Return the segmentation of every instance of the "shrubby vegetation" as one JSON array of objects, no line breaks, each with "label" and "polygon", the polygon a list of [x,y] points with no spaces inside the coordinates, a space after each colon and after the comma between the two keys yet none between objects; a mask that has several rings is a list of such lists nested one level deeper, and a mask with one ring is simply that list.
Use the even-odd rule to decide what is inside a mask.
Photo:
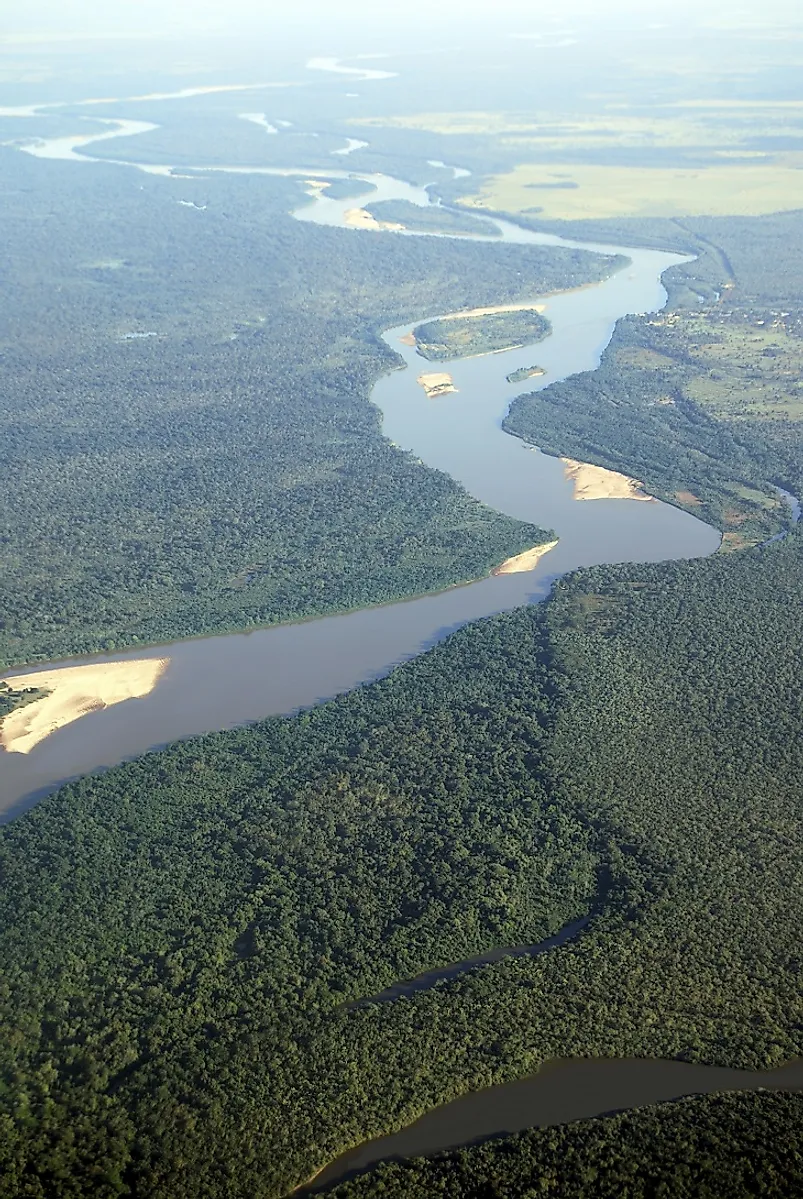
[{"label": "shrubby vegetation", "polygon": [[41,697],[44,693],[38,688],[28,687],[21,689],[13,689],[6,683],[0,680],[0,719],[16,709],[26,705]]},{"label": "shrubby vegetation", "polygon": [[544,375],[546,373],[544,369],[538,366],[532,366],[528,367],[522,367],[515,370],[506,376],[507,381],[513,384],[526,381],[527,379]]}]

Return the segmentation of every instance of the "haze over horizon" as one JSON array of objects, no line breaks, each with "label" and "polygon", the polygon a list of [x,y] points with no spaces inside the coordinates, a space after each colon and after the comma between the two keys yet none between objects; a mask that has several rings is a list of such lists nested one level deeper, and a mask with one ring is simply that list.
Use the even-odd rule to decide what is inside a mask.
[{"label": "haze over horizon", "polygon": [[697,25],[718,24],[753,26],[776,22],[797,24],[801,21],[799,5],[791,0],[770,0],[757,12],[753,5],[731,5],[722,0],[702,6],[690,0],[680,0],[670,12],[656,0],[645,5],[642,0],[612,0],[602,13],[593,0],[568,0],[557,14],[552,6],[540,5],[541,12],[525,0],[500,0],[490,11],[486,0],[443,0],[435,6],[420,0],[378,11],[364,0],[345,0],[335,11],[323,0],[305,0],[279,11],[268,12],[254,0],[235,0],[223,10],[217,0],[173,0],[166,5],[155,0],[126,0],[112,7],[106,0],[75,0],[67,11],[58,0],[38,0],[5,16],[0,43],[46,40],[223,35],[237,34],[246,28],[309,27],[310,20],[340,29],[354,21],[369,31],[392,28],[402,22],[409,30],[411,20],[424,21],[431,27],[454,21],[458,31],[467,23],[521,21],[522,27],[565,26],[570,21],[596,19],[614,23],[624,17],[644,26],[672,25],[693,19]]}]

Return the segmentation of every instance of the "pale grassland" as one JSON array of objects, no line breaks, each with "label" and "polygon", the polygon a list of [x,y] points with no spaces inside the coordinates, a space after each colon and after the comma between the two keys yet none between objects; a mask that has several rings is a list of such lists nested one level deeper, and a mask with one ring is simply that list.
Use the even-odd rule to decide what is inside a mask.
[{"label": "pale grassland", "polygon": [[515,212],[537,209],[544,220],[575,220],[623,217],[672,217],[696,215],[756,215],[803,207],[803,171],[788,166],[743,164],[690,169],[527,163],[487,180],[476,195],[463,201],[466,205]]},{"label": "pale grassland", "polygon": [[[592,150],[614,147],[739,149],[746,136],[803,136],[803,102],[730,104],[690,101],[685,103],[662,106],[649,114],[635,113],[626,105],[608,105],[594,114],[536,110],[529,112],[479,111],[422,113],[391,117],[374,117],[355,119],[350,123],[358,125],[417,129],[442,135],[490,136],[513,148],[555,150]],[[724,124],[720,109],[734,112],[733,124]]]},{"label": "pale grassland", "polygon": [[[754,138],[803,138],[803,101],[710,101],[693,99],[659,107],[650,114],[636,113],[626,105],[608,105],[597,113],[515,112],[439,112],[365,119],[357,123],[414,128],[442,135],[495,139],[518,165],[481,183],[476,194],[465,199],[466,205],[515,212],[535,210],[546,219],[579,220],[630,217],[672,217],[698,215],[757,215],[803,207],[803,156],[798,152],[777,153],[755,147]],[[616,165],[607,154],[619,149],[655,151],[671,150],[678,166]],[[698,163],[701,150],[711,162],[706,166]],[[684,165],[687,150],[696,160]]]}]

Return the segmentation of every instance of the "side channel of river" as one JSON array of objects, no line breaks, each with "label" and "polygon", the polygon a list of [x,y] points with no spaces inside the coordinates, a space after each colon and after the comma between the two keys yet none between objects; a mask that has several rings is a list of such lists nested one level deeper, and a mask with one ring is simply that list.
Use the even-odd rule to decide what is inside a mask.
[{"label": "side channel of river", "polygon": [[484,1140],[511,1135],[529,1128],[554,1126],[696,1094],[710,1094],[718,1091],[803,1090],[803,1062],[797,1061],[772,1071],[755,1072],[669,1060],[624,1059],[551,1060],[536,1075],[465,1095],[431,1111],[403,1130],[365,1143],[339,1156],[296,1193],[319,1192],[388,1160],[434,1154]]},{"label": "side channel of river", "polygon": [[[371,398],[382,409],[385,435],[430,465],[446,471],[479,500],[512,516],[555,529],[560,541],[533,572],[498,576],[409,601],[295,624],[72,660],[66,666],[161,658],[169,663],[151,694],[96,710],[55,731],[27,753],[0,753],[0,812],[15,814],[67,780],[120,762],[175,739],[239,725],[314,704],[388,672],[469,621],[544,598],[556,576],[578,567],[607,562],[650,561],[707,555],[718,547],[720,534],[688,514],[662,503],[607,499],[578,502],[558,460],[543,455],[503,432],[500,426],[514,395],[596,367],[617,321],[623,314],[659,310],[666,300],[661,273],[684,259],[674,254],[576,242],[531,232],[498,220],[501,236],[488,241],[561,246],[629,257],[630,263],[601,284],[542,298],[553,332],[544,342],[505,353],[449,363],[458,391],[433,402],[415,382],[425,362],[400,341],[415,325],[388,331],[384,338],[408,367],[379,379]],[[64,160],[64,169],[92,169],[86,151],[93,140],[115,136],[105,121],[100,134],[31,141],[21,148],[39,158]],[[355,201],[334,201],[320,195],[294,214],[297,219],[345,229],[341,236],[394,236],[347,228],[346,212]],[[377,189],[371,198],[401,198],[425,206],[432,202],[428,191],[386,176],[365,176]],[[180,169],[119,161],[117,165],[161,175],[178,200],[191,201],[197,181]],[[349,172],[302,169],[232,168],[233,173],[278,174],[320,179],[349,177]],[[545,377],[513,387],[505,381],[509,372],[536,362],[546,369]],[[117,136],[133,136],[153,127],[145,123],[120,121]],[[188,219],[204,220],[204,212],[188,208]],[[421,312],[414,324],[437,314]]]}]

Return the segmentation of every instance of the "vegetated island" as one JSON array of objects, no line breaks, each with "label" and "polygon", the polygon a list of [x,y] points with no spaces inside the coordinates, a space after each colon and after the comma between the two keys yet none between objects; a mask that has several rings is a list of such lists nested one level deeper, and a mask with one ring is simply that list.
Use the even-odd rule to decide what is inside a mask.
[{"label": "vegetated island", "polygon": [[307,194],[315,195],[316,200],[324,190],[326,198],[334,200],[352,198],[367,195],[377,190],[375,185],[369,181],[358,177],[328,180],[312,177],[304,181],[306,186],[316,189]]},{"label": "vegetated island", "polygon": [[543,304],[523,308],[502,306],[439,318],[417,326],[413,333],[418,353],[429,360],[437,361],[495,353],[544,340],[551,331],[551,324],[542,314]]},{"label": "vegetated island", "polygon": [[424,388],[428,398],[433,399],[451,393],[455,393],[459,390],[454,385],[452,376],[446,372],[425,372],[418,376],[417,383]]},{"label": "vegetated island", "polygon": [[508,383],[515,384],[526,381],[527,379],[544,376],[547,370],[539,366],[531,366],[529,367],[520,367],[507,375],[506,380]]},{"label": "vegetated island", "polygon": [[366,211],[382,224],[393,223],[399,224],[404,228],[412,231],[458,235],[501,238],[501,232],[493,222],[468,214],[438,207],[425,208],[411,202],[402,200],[387,200],[377,202],[366,206]]}]

